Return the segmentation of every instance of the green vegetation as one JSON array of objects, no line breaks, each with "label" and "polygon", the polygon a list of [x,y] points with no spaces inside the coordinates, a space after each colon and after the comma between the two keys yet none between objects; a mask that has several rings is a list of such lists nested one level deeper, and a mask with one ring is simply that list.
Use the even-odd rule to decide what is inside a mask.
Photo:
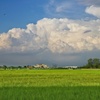
[{"label": "green vegetation", "polygon": [[36,70],[29,70],[23,69],[21,70],[0,70],[0,100],[99,100],[100,96],[100,70],[88,70],[90,69],[84,70],[67,70],[61,69],[49,70],[51,69],[40,70],[34,69]]},{"label": "green vegetation", "polygon": [[23,70],[0,70],[0,87],[6,87],[23,86],[27,87],[34,86],[40,87],[43,86],[41,87],[48,86],[99,86],[100,84],[100,70],[63,70],[65,69],[59,70],[61,69],[57,70],[58,69],[52,70],[47,69],[49,70],[44,69],[46,70],[25,70],[21,69]]},{"label": "green vegetation", "polygon": [[89,62],[84,66],[81,68],[88,68],[99,69],[100,67],[100,59],[98,58],[90,58],[90,60],[89,58],[87,62]]},{"label": "green vegetation", "polygon": [[100,98],[100,87],[88,87],[82,86],[84,87],[80,86],[82,87],[8,87],[0,88],[0,100],[99,100]]}]

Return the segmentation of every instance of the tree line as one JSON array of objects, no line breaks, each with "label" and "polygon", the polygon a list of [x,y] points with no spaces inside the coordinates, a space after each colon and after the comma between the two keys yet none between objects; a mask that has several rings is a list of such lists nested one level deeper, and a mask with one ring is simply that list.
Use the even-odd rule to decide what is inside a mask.
[{"label": "tree line", "polygon": [[0,66],[0,69],[5,69],[3,70],[10,69],[33,69],[35,67],[30,65],[24,66],[12,66],[2,65],[4,66]]},{"label": "tree line", "polygon": [[[97,69],[95,68],[100,69],[100,59],[98,58],[90,58],[87,60],[87,64],[83,65],[85,66],[78,67],[75,69],[88,68],[89,69],[90,68],[95,69]],[[24,66],[15,66],[17,67],[13,66],[9,66],[9,67],[5,65],[1,66],[0,65],[0,69],[6,69],[4,70],[9,69],[34,69],[35,67],[30,65]],[[57,65],[53,65],[53,66],[49,68],[53,69],[55,68],[56,69],[69,69],[67,68],[61,67],[57,67]]]},{"label": "tree line", "polygon": [[84,68],[95,68],[93,69],[97,68],[100,68],[100,59],[98,58],[90,58],[87,60],[87,64],[81,67]]}]

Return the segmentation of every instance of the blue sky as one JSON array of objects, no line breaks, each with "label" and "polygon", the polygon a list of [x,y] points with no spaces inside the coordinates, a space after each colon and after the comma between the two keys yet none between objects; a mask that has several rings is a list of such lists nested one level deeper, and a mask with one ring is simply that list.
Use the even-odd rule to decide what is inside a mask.
[{"label": "blue sky", "polygon": [[4,32],[14,27],[25,27],[26,25],[26,24],[34,22],[32,23],[36,23],[37,21],[38,20],[43,18],[44,16],[45,18],[44,5],[45,5],[47,0],[39,1],[41,0],[8,0],[10,1],[6,0],[1,0],[0,3],[0,21],[1,25],[0,32]]},{"label": "blue sky", "polygon": [[[10,29],[16,27],[25,28],[28,23],[35,23],[39,20],[43,18],[55,18],[53,17],[60,18],[64,18],[68,17],[66,18],[77,19],[83,19],[87,17],[92,17],[94,16],[89,16],[91,15],[85,13],[85,11],[86,5],[83,5],[78,2],[76,1],[78,0],[50,0],[52,1],[48,0],[8,0],[10,1],[6,0],[1,0],[0,3],[0,21],[1,25],[0,28],[0,32],[6,32]],[[56,6],[57,7],[61,5],[66,7],[64,8],[62,8],[62,10],[57,12],[56,10]]]},{"label": "blue sky", "polygon": [[0,0],[0,55],[4,58],[0,59],[0,63],[1,65],[5,64],[9,65],[13,64],[14,65],[23,65],[41,63],[51,64],[66,65],[83,65],[89,57],[99,57],[99,53],[100,47],[99,49],[100,40],[99,42],[100,36],[100,1],[98,0],[94,1],[94,0],[45,0]]}]

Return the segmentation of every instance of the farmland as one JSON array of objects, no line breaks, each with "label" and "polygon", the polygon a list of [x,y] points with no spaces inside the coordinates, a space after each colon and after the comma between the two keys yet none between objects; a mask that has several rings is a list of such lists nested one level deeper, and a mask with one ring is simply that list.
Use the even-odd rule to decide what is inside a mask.
[{"label": "farmland", "polygon": [[23,69],[21,70],[0,70],[0,100],[62,100],[98,100],[100,97],[100,70],[70,70],[58,69],[52,70],[48,69],[40,70],[31,70]]}]

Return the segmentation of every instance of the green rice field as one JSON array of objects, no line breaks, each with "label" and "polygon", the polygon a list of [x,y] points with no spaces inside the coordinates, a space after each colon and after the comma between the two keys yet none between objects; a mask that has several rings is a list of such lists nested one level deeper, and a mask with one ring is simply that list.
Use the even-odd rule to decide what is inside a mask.
[{"label": "green rice field", "polygon": [[57,69],[52,70],[50,69],[39,70],[37,69],[30,70],[26,69],[21,69],[23,70],[0,70],[0,100],[99,100],[100,98],[100,70],[95,69],[88,70],[90,69],[83,70],[79,69],[75,70]]}]

